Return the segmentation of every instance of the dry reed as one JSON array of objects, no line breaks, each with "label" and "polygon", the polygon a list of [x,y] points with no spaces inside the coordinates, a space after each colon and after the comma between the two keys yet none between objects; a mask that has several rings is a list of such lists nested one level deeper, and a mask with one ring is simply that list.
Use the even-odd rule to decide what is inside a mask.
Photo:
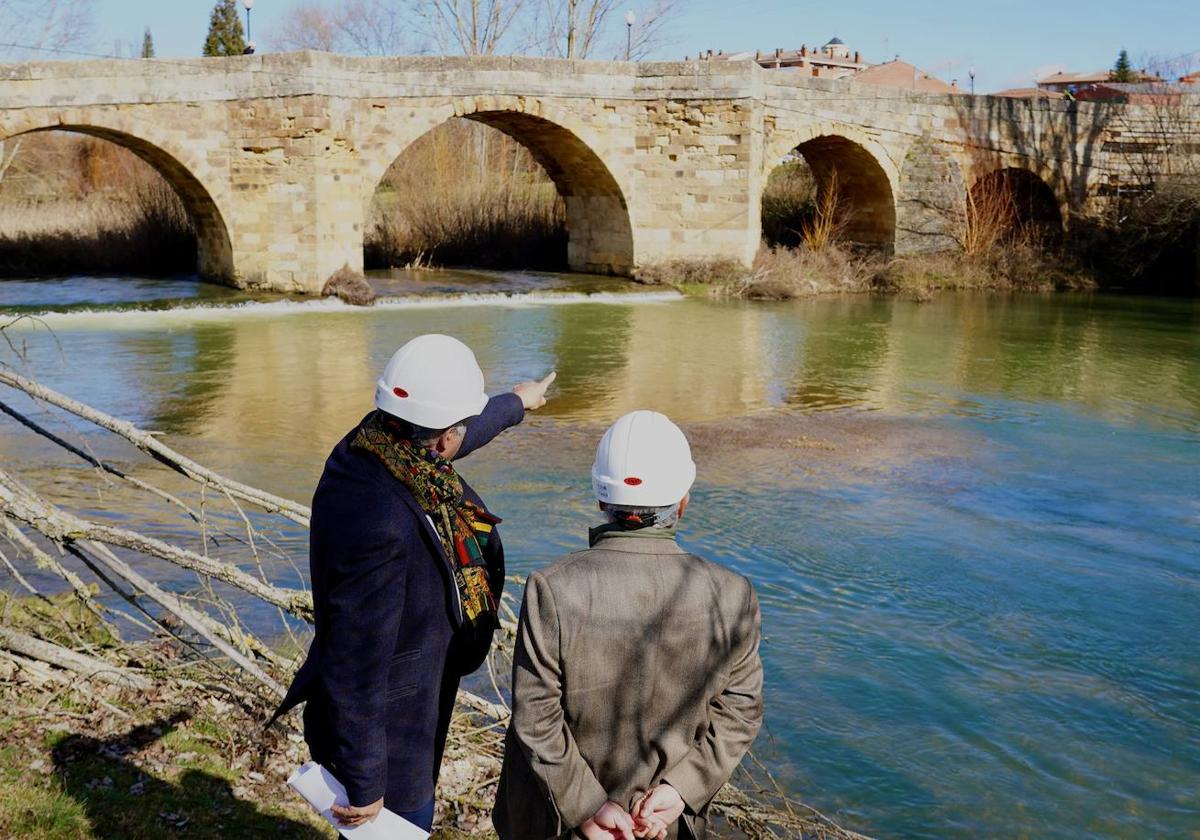
[{"label": "dry reed", "polygon": [[763,239],[768,247],[781,247],[794,248],[801,244],[801,232],[805,223],[815,215],[817,192],[816,183],[809,167],[803,159],[794,159],[779,165],[771,172],[765,185],[761,202],[761,216]]},{"label": "dry reed", "polygon": [[979,257],[987,255],[1003,241],[1012,234],[1016,223],[1016,206],[1011,192],[1001,178],[983,178],[966,192],[966,205],[960,219],[958,241],[964,254],[970,257]]},{"label": "dry reed", "polygon": [[819,186],[814,212],[811,217],[804,222],[801,228],[801,237],[805,248],[810,252],[820,252],[840,242],[848,217],[841,198],[836,169],[831,169],[827,181]]},{"label": "dry reed", "polygon": [[454,119],[434,129],[411,145],[390,168],[376,193],[365,246],[365,262],[368,267],[467,265],[498,268],[566,269],[566,239],[565,208],[553,182],[524,146],[498,130],[464,119]]},{"label": "dry reed", "polygon": [[0,186],[0,276],[42,276],[75,273],[138,273],[152,276],[194,271],[196,264],[196,238],[189,215],[171,186],[149,165],[116,144],[61,132],[24,137]]}]

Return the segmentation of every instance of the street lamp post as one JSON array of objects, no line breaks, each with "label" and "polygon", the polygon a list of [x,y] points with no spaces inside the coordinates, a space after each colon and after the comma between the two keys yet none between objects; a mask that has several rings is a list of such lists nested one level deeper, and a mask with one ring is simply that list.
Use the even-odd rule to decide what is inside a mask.
[{"label": "street lamp post", "polygon": [[972,66],[969,70],[970,87],[970,91],[971,95],[975,95],[975,68]]},{"label": "street lamp post", "polygon": [[625,14],[625,21],[627,25],[627,42],[625,60],[629,62],[631,55],[632,27],[636,21],[636,17],[633,11],[631,10]]},{"label": "street lamp post", "polygon": [[246,11],[246,40],[247,44],[251,43],[250,24],[250,18],[251,10],[255,0],[242,0]]}]

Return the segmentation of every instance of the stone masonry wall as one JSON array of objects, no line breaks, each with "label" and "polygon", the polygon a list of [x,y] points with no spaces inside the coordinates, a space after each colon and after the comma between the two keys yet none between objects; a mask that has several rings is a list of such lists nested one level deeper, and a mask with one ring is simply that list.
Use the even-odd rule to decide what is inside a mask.
[{"label": "stone masonry wall", "polygon": [[1051,187],[1065,215],[1102,212],[1119,185],[1142,181],[1163,165],[1163,146],[1199,155],[1197,108],[1181,109],[1167,131],[1162,108],[923,94],[761,70],[756,64],[576,62],[525,58],[359,58],[306,52],[218,59],[39,63],[0,66],[0,138],[54,128],[82,131],[126,145],[157,167],[177,189],[199,227],[201,274],[239,285],[316,293],[342,265],[361,269],[363,235],[371,197],[388,166],[419,136],[454,116],[486,122],[524,142],[556,183],[567,204],[570,265],[577,270],[626,274],[639,265],[674,259],[730,258],[748,264],[759,246],[761,193],[770,169],[798,147],[818,173],[837,170],[863,241],[901,252],[955,247],[953,224],[969,183],[998,168],[1017,166],[1034,172]]}]

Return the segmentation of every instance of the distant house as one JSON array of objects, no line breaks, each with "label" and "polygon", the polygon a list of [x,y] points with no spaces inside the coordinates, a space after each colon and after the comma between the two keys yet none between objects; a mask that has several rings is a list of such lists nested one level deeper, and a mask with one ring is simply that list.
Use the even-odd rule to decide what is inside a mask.
[{"label": "distant house", "polygon": [[[1069,73],[1059,72],[1038,80],[1036,84],[1039,89],[1064,93],[1073,88],[1076,93],[1092,85],[1109,82],[1111,77],[1111,70],[1102,70],[1089,73]],[[1137,82],[1151,82],[1162,81],[1157,76],[1140,71],[1136,71]]]},{"label": "distant house", "polygon": [[1014,88],[998,91],[991,94],[992,96],[1021,99],[1060,99],[1064,98],[1064,93],[1053,90],[1046,90],[1036,87],[1026,87],[1024,88]]},{"label": "distant house", "polygon": [[1156,81],[1152,82],[1130,83],[1104,82],[1091,85],[1076,94],[1076,98],[1082,101],[1099,101],[1146,105],[1179,105],[1185,96],[1196,96],[1200,94],[1194,85],[1175,82]]},{"label": "distant house", "polygon": [[956,84],[949,84],[898,58],[881,64],[872,64],[864,60],[859,50],[854,50],[838,37],[834,37],[819,47],[810,49],[806,44],[794,50],[779,48],[769,51],[742,52],[706,51],[698,56],[699,60],[724,61],[754,61],[766,69],[797,73],[819,78],[852,79],[857,82],[934,93],[961,93]]},{"label": "distant house", "polygon": [[900,88],[929,93],[962,93],[957,84],[949,84],[904,61],[897,59],[870,66],[853,75],[853,82]]},{"label": "distant house", "polygon": [[782,70],[823,78],[843,78],[854,76],[871,65],[863,61],[861,53],[857,50],[853,50],[839,38],[834,37],[820,47],[809,48],[806,44],[795,50],[779,48],[767,52],[759,51],[751,52],[747,51],[728,53],[718,50],[715,54],[711,49],[698,55],[698,60],[729,61],[754,61],[764,68]]}]

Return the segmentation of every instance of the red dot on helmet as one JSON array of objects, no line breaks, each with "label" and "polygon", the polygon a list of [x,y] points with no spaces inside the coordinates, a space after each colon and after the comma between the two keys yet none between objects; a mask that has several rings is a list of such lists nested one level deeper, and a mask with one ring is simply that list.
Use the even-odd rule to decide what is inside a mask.
[{"label": "red dot on helmet", "polygon": [[637,486],[643,483],[643,480],[640,478],[631,476],[624,479],[624,483],[631,486]]},{"label": "red dot on helmet", "polygon": [[405,398],[409,397],[409,393],[402,388],[398,387],[394,387],[392,390],[394,395],[399,398]]}]

